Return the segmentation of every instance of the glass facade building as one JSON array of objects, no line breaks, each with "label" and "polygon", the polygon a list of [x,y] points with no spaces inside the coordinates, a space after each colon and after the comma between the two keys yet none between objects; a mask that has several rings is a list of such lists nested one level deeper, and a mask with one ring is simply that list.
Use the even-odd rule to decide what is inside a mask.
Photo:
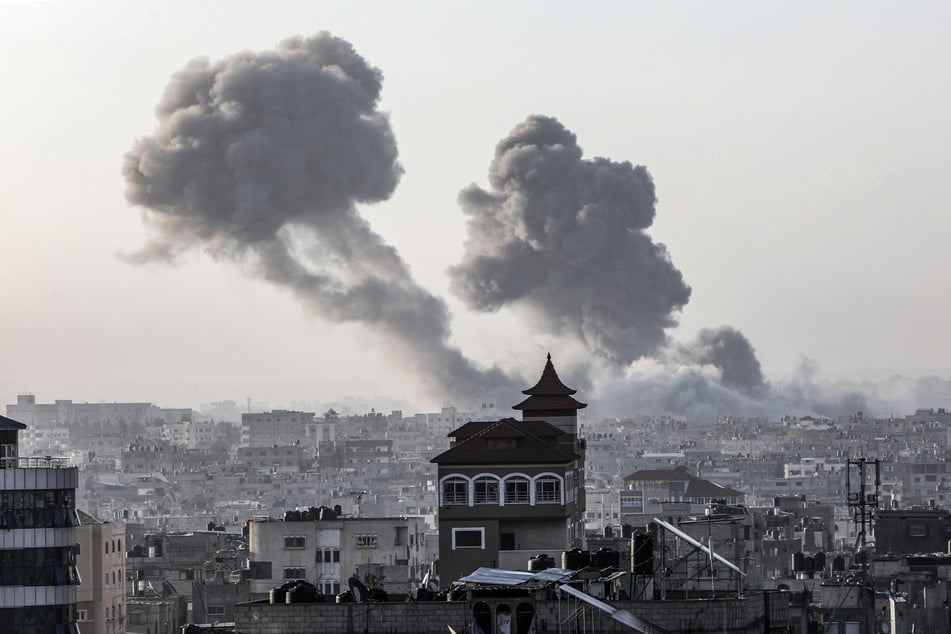
[{"label": "glass facade building", "polygon": [[78,482],[78,472],[66,459],[50,457],[20,457],[18,449],[18,433],[27,427],[15,420],[0,416],[0,629],[21,634],[77,634],[76,617],[76,587],[80,582],[76,564],[77,554],[75,492]]}]

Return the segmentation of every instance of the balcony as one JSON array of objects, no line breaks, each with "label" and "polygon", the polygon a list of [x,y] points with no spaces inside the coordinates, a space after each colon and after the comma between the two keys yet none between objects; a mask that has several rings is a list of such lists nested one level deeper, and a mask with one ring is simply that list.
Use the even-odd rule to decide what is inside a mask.
[{"label": "balcony", "polygon": [[6,457],[0,458],[0,469],[50,469],[71,468],[72,466],[69,458],[63,457],[57,457],[46,456],[42,457]]}]

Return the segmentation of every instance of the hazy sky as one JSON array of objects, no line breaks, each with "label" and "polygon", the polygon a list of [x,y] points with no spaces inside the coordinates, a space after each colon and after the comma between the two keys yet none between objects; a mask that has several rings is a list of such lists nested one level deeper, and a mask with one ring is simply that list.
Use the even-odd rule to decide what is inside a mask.
[{"label": "hazy sky", "polygon": [[195,253],[176,266],[132,266],[116,256],[142,247],[146,234],[140,214],[125,201],[121,162],[135,140],[154,131],[156,105],[171,75],[196,56],[219,58],[245,49],[268,50],[288,36],[327,30],[347,40],[384,74],[382,106],[390,115],[405,173],[391,200],[361,209],[376,231],[401,252],[418,282],[450,303],[454,342],[472,358],[535,378],[549,348],[559,343],[505,307],[495,315],[473,314],[449,291],[447,268],[459,262],[467,233],[457,194],[472,182],[484,185],[495,145],[529,114],[553,115],[575,134],[586,155],[645,165],[654,178],[659,202],[650,237],[664,244],[693,291],[672,338],[686,340],[702,328],[731,324],[749,337],[769,378],[789,375],[804,355],[816,359],[828,376],[951,371],[950,179],[951,151],[951,5],[945,2],[668,3],[224,2],[0,2],[0,292],[0,404],[12,402],[18,392],[34,391],[40,400],[148,400],[175,407],[222,399],[269,401],[326,400],[347,394],[407,396],[423,408],[401,366],[360,327],[332,325],[313,318],[287,293],[246,277],[235,265]]}]

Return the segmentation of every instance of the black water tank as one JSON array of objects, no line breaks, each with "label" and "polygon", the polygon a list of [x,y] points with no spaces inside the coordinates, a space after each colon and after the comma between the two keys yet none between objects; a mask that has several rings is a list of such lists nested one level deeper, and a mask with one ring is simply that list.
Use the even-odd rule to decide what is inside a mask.
[{"label": "black water tank", "polygon": [[591,565],[595,568],[601,568],[618,567],[620,560],[620,554],[619,552],[609,548],[600,548],[591,555]]},{"label": "black water tank", "polygon": [[287,588],[284,586],[280,586],[271,589],[269,595],[269,602],[272,604],[284,604],[286,601],[286,596]]},{"label": "black water tank", "polygon": [[634,574],[639,575],[651,575],[653,572],[653,536],[650,534],[636,533],[634,537],[633,556]]},{"label": "black water tank", "polygon": [[584,551],[579,548],[576,548],[562,553],[562,561],[561,568],[569,570],[579,570],[588,567],[590,564],[590,556],[588,552]]},{"label": "black water tank", "polygon": [[539,572],[545,570],[554,566],[554,560],[546,554],[539,554],[528,560],[528,571],[533,572]]},{"label": "black water tank", "polygon": [[603,531],[603,535],[605,539],[612,539],[613,537],[613,527],[609,525],[605,525]]},{"label": "black water tank", "polygon": [[333,506],[333,510],[334,512],[338,517],[342,515],[342,508],[340,504],[337,504]]},{"label": "black water tank", "polygon": [[824,553],[820,551],[815,554],[813,558],[814,560],[814,571],[821,572],[825,570],[826,562],[826,557]]},{"label": "black water tank", "polygon": [[802,570],[807,573],[811,573],[814,572],[814,559],[811,557],[803,557],[803,566]]},{"label": "black water tank", "polygon": [[317,592],[314,586],[305,582],[297,584],[292,588],[287,591],[285,596],[287,604],[296,603],[313,603],[317,601]]},{"label": "black water tank", "polygon": [[322,521],[334,520],[337,519],[337,515],[332,508],[324,506],[320,506],[319,519]]},{"label": "black water tank", "polygon": [[804,554],[801,552],[797,552],[792,554],[792,570],[795,572],[804,571]]},{"label": "black water tank", "polygon": [[835,556],[832,561],[832,568],[833,572],[845,572],[845,561],[844,557],[840,556]]}]

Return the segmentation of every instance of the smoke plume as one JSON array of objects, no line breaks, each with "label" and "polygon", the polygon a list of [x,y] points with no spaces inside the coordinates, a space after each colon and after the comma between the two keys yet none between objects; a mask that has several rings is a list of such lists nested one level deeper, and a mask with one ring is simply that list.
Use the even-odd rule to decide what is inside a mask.
[{"label": "smoke plume", "polygon": [[688,302],[691,290],[671,261],[664,246],[653,242],[643,231],[653,223],[656,201],[654,184],[645,167],[601,158],[583,159],[575,135],[554,118],[532,115],[498,143],[489,170],[490,191],[471,184],[458,197],[469,222],[463,262],[449,270],[453,289],[471,308],[490,312],[511,304],[527,307],[549,332],[579,337],[591,352],[623,366],[638,358],[655,353],[665,341],[665,329],[676,325],[675,313]]},{"label": "smoke plume", "polygon": [[702,329],[692,342],[675,347],[673,355],[684,363],[705,366],[713,366],[719,370],[721,383],[730,388],[736,389],[748,395],[761,394],[765,385],[760,363],[750,342],[740,331],[728,326],[712,329]]},{"label": "smoke plume", "polygon": [[388,115],[378,110],[383,75],[343,40],[321,32],[313,37],[287,39],[269,52],[243,52],[215,62],[196,58],[173,76],[157,108],[158,124],[153,135],[137,140],[122,165],[128,202],[141,206],[150,237],[143,249],[126,257],[132,262],[170,261],[194,247],[240,263],[253,274],[290,291],[318,315],[333,321],[363,323],[384,338],[435,397],[469,399],[501,392],[511,394],[518,383],[496,368],[486,371],[474,366],[459,350],[449,345],[449,314],[445,302],[416,284],[398,252],[382,240],[356,210],[357,204],[384,201],[392,194],[403,172]]}]

